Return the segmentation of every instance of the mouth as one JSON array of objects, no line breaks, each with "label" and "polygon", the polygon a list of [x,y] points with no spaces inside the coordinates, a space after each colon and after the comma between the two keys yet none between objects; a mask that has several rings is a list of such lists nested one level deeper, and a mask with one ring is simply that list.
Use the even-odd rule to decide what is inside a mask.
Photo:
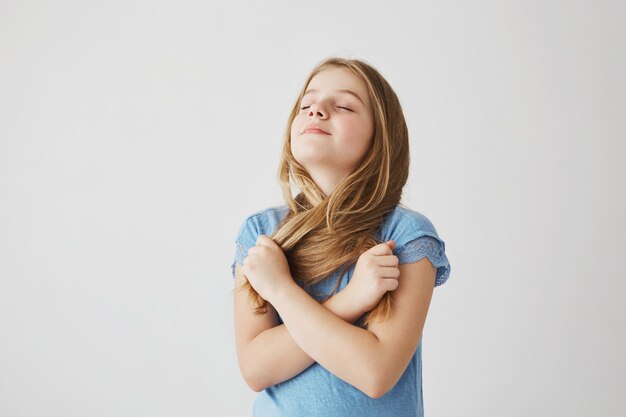
[{"label": "mouth", "polygon": [[322,130],[320,129],[313,128],[309,129],[306,129],[302,134],[310,133],[313,134],[320,134],[329,135],[329,133]]}]

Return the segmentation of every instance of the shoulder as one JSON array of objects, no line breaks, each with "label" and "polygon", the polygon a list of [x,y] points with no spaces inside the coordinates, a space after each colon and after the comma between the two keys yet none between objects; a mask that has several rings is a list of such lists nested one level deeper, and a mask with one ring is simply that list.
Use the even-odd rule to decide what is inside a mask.
[{"label": "shoulder", "polygon": [[247,216],[242,223],[237,234],[236,241],[250,245],[254,245],[259,235],[264,234],[268,235],[273,233],[288,211],[288,205],[280,205],[263,209],[252,213]]},{"label": "shoulder", "polygon": [[446,254],[446,245],[444,241],[439,235],[432,221],[423,213],[398,205],[393,211],[388,214],[380,228],[379,236],[381,243],[393,239],[395,243],[394,255],[398,256],[400,264],[416,262],[425,257],[437,268],[436,286],[443,284],[449,277],[451,270],[450,263]]},{"label": "shoulder", "polygon": [[387,215],[382,224],[379,232],[381,241],[394,240],[397,247],[401,246],[409,241],[413,240],[422,236],[430,236],[438,239],[439,237],[436,228],[429,218],[421,212],[413,210],[403,206],[397,205],[396,208]]}]

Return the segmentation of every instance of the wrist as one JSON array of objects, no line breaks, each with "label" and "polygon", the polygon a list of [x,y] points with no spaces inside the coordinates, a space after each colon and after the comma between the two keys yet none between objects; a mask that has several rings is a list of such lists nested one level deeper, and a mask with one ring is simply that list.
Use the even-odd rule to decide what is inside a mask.
[{"label": "wrist", "polygon": [[349,290],[349,285],[332,297],[324,304],[332,311],[346,320],[352,323],[362,316],[366,311],[358,306],[354,301],[354,297],[352,297],[352,291]]},{"label": "wrist", "polygon": [[294,298],[292,297],[293,292],[301,289],[290,276],[289,280],[285,280],[284,284],[275,287],[273,291],[268,295],[267,301],[271,303],[275,307],[281,304],[284,299]]}]

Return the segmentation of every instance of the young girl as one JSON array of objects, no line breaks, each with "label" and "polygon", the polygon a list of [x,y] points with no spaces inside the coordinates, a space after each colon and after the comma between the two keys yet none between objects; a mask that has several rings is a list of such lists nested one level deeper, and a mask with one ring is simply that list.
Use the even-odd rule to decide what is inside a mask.
[{"label": "young girl", "polygon": [[[236,253],[231,268],[235,280],[234,313],[238,363],[246,383],[258,393],[253,408],[254,417],[423,416],[421,338],[434,287],[445,283],[451,271],[443,242],[429,218],[402,205],[399,200],[409,172],[409,146],[407,126],[396,94],[379,72],[361,60],[332,57],[318,64],[308,77],[288,120],[279,172],[279,178],[286,204],[257,212],[246,218],[236,238]],[[293,198],[291,191],[292,182],[301,191]]]}]

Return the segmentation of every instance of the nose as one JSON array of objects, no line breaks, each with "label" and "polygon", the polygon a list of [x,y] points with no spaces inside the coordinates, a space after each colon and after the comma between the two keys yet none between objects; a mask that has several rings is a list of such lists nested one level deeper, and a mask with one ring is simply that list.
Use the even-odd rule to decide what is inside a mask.
[{"label": "nose", "polygon": [[316,115],[320,117],[321,118],[326,118],[327,113],[325,111],[323,107],[318,105],[319,104],[315,103],[310,105],[309,110],[308,116],[310,117]]}]

